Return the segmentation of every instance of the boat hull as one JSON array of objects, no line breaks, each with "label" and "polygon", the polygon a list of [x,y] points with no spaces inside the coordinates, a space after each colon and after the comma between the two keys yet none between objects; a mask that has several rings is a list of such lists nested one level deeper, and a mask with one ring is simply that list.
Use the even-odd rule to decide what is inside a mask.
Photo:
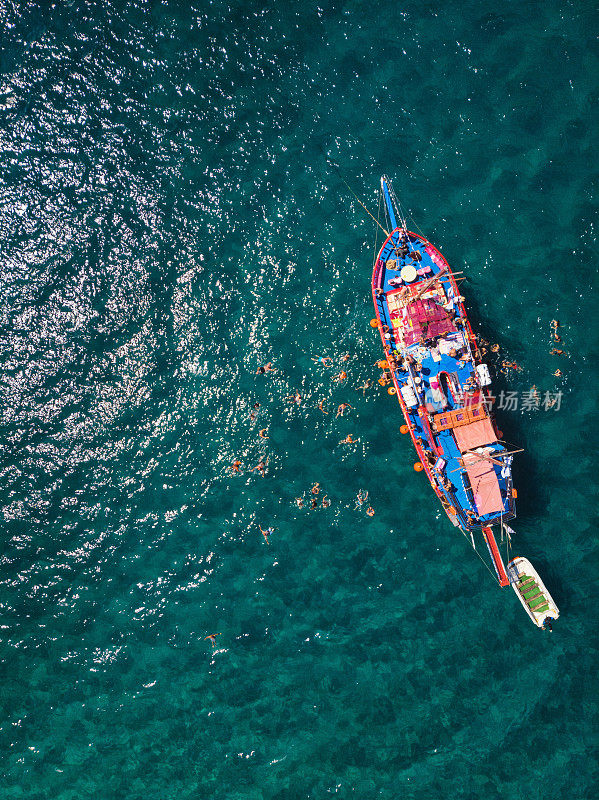
[{"label": "boat hull", "polygon": [[[512,484],[510,461],[486,482],[496,481],[494,504],[485,506],[485,497],[469,479],[477,470],[464,467],[464,449],[456,445],[452,424],[458,425],[454,417],[461,411],[473,416],[476,412],[474,405],[467,405],[475,399],[486,421],[489,441],[485,443],[494,455],[506,453],[491,413],[492,399],[489,388],[478,377],[488,373],[468,317],[455,275],[438,249],[422,236],[400,226],[390,233],[380,249],[373,269],[372,296],[379,330],[392,384],[388,390],[397,396],[411,438],[420,460],[414,467],[425,473],[452,524],[470,532],[515,517],[515,491]],[[437,284],[452,305],[452,317],[448,324],[456,328],[454,335],[463,345],[465,361],[454,359],[452,352],[442,355],[421,337],[422,344],[415,339],[417,329],[397,326],[393,314],[410,293],[418,304],[420,287],[425,287],[438,277]],[[461,402],[435,408],[454,413],[446,431],[433,429],[439,422],[439,414],[432,414],[430,405],[424,398],[443,403],[452,392],[462,393]],[[401,281],[408,260],[396,258],[405,244],[415,256],[418,276],[410,281]],[[416,377],[411,367],[394,369],[400,359],[410,358],[410,352],[417,352],[426,366]],[[482,462],[499,464],[497,460],[485,455],[475,456],[467,449],[465,458],[485,466]],[[432,308],[443,326],[442,314],[438,305]],[[426,322],[426,331],[442,329],[430,327],[438,322],[431,317],[432,323]],[[470,395],[465,391],[475,384],[477,389]],[[443,392],[443,381],[448,385]],[[459,322],[458,329],[452,320]],[[448,343],[440,336],[443,345]]]}]

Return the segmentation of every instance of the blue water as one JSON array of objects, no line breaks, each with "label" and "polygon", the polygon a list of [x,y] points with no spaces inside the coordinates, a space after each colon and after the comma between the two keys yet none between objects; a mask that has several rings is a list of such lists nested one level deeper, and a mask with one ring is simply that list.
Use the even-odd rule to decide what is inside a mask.
[{"label": "blue water", "polygon": [[[1,511],[3,548],[0,566],[1,798],[105,800],[369,798],[553,799],[598,796],[596,452],[597,254],[597,14],[591,2],[340,3],[35,2],[13,1],[0,8]],[[400,428],[399,407],[376,382],[380,343],[371,327],[370,279],[376,230],[327,157],[376,216],[378,177],[387,173],[411,219],[467,279],[462,288],[476,332],[501,349],[489,362],[516,361],[521,370],[496,375],[495,391],[562,393],[560,409],[506,409],[497,415],[506,440],[525,449],[513,466],[519,495],[514,552],[531,558],[562,610],[552,635],[535,629],[510,589],[500,590],[472,549],[441,512]],[[374,517],[354,508],[358,490],[368,491]],[[313,482],[320,482],[319,508],[309,510]],[[559,319],[561,343],[552,342],[550,320]],[[335,359],[328,368],[310,360],[318,354]],[[274,528],[267,545],[257,525]],[[268,456],[264,477],[251,469]],[[255,374],[269,360],[277,372]],[[301,405],[283,400],[299,390]],[[334,418],[342,401],[354,407]]]}]

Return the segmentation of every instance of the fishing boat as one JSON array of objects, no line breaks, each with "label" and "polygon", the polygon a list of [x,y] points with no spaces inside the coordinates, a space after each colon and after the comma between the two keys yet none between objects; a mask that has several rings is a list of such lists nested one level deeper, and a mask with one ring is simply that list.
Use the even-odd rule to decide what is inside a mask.
[{"label": "fishing boat", "polygon": [[508,562],[507,569],[510,583],[531,620],[540,628],[551,629],[551,623],[559,617],[559,611],[553,599],[536,571],[528,559],[521,557],[517,557]]},{"label": "fishing boat", "polygon": [[405,421],[400,430],[410,435],[419,459],[413,467],[418,471],[424,472],[450,521],[466,535],[476,550],[476,538],[483,537],[500,586],[509,586],[509,580],[492,528],[499,524],[502,532],[512,530],[504,524],[516,516],[515,502],[517,493],[513,485],[511,466],[514,452],[503,441],[492,414],[491,377],[468,319],[459,285],[461,273],[453,271],[440,251],[422,235],[409,230],[390,182],[383,176],[380,186],[386,215],[385,238],[375,259],[372,278],[372,292],[376,318],[370,323],[379,330],[385,355],[380,364],[384,371],[381,383],[388,383],[388,393],[397,396]]}]

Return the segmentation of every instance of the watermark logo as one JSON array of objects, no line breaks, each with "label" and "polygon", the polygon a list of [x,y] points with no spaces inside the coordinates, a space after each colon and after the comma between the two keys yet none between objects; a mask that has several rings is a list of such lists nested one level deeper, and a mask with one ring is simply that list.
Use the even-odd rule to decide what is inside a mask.
[{"label": "watermark logo", "polygon": [[497,397],[492,396],[487,400],[492,407],[496,402],[496,406],[499,410],[516,411],[519,409],[523,412],[533,410],[549,410],[560,411],[563,394],[562,390],[555,392],[546,391],[542,395],[535,387],[521,392],[511,391],[505,392],[502,390]]},{"label": "watermark logo", "polygon": [[[560,411],[563,394],[562,390],[555,392],[547,391],[541,394],[535,387],[521,392],[513,391],[500,391],[497,397],[491,394],[488,398],[480,395],[476,397],[470,396],[465,397],[463,407],[474,409],[482,406],[490,413],[494,407],[500,410],[511,411],[551,410]],[[425,405],[428,412],[433,413],[443,412],[447,405],[444,397],[439,395],[439,392],[428,388],[425,393]]]}]

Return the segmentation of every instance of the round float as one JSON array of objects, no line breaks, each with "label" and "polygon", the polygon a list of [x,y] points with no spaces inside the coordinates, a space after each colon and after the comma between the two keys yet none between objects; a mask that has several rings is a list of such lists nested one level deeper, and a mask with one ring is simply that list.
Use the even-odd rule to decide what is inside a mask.
[{"label": "round float", "polygon": [[413,282],[417,276],[416,268],[412,265],[407,265],[402,268],[400,275],[403,281],[407,283]]}]

